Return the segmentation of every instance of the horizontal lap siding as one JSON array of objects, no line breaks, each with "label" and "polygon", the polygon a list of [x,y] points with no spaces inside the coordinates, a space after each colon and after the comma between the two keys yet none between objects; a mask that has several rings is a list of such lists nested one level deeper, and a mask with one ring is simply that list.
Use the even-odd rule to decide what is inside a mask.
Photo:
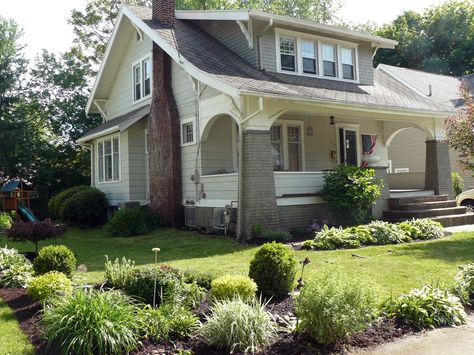
[{"label": "horizontal lap siding", "polygon": [[141,201],[146,200],[146,184],[147,182],[145,168],[146,164],[145,159],[146,158],[145,151],[145,137],[146,119],[143,119],[128,129],[129,143],[129,172],[130,200],[135,201]]},{"label": "horizontal lap siding", "polygon": [[276,172],[274,175],[275,180],[275,184],[276,196],[280,196],[294,194],[312,194],[320,192],[324,186],[324,175],[321,173],[304,173],[300,172],[290,173],[280,173]]},{"label": "horizontal lap siding", "polygon": [[206,199],[215,199],[238,200],[238,174],[224,174],[219,176],[202,176],[200,181],[203,186],[203,189],[206,195]]},{"label": "horizontal lap siding", "polygon": [[223,117],[216,120],[213,125],[206,141],[202,142],[202,171],[204,175],[209,174],[216,174],[218,171],[223,169],[229,173],[233,172],[232,129],[232,120],[228,117]]}]

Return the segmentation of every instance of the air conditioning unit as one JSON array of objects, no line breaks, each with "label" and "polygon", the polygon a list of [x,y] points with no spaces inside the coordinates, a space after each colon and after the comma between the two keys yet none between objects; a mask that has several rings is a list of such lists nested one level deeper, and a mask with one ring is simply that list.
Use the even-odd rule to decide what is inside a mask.
[{"label": "air conditioning unit", "polygon": [[216,229],[220,229],[224,230],[226,225],[226,217],[225,219],[226,214],[225,213],[226,209],[224,208],[214,208],[213,212],[214,216],[214,228]]},{"label": "air conditioning unit", "polygon": [[118,208],[121,209],[129,209],[140,208],[140,202],[136,201],[126,201],[122,202],[118,202]]},{"label": "air conditioning unit", "polygon": [[196,227],[197,225],[197,208],[193,206],[185,206],[185,225],[188,227]]}]

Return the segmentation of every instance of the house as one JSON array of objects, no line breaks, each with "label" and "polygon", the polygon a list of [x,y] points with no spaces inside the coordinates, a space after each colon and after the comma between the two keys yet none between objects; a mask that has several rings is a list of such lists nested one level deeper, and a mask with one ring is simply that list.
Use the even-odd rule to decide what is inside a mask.
[{"label": "house", "polygon": [[382,70],[372,68],[372,60],[378,48],[394,48],[397,42],[364,33],[293,18],[252,11],[176,11],[173,0],[154,0],[152,8],[124,6],[121,10],[86,108],[88,113],[101,113],[105,122],[78,140],[91,151],[92,184],[106,193],[111,206],[147,205],[175,225],[230,229],[243,238],[248,238],[256,224],[265,229],[288,229],[309,224],[313,218],[325,219],[329,217],[325,203],[318,194],[324,185],[324,170],[333,168],[338,164],[370,165],[385,182],[382,196],[372,210],[377,218],[388,208],[390,189],[387,173],[389,144],[398,133],[409,127],[417,127],[426,134],[426,188],[434,193],[452,195],[449,164],[448,146],[443,142],[443,120],[454,111],[451,105],[437,102],[395,79]]},{"label": "house", "polygon": [[[422,130],[415,128],[407,128],[398,134],[391,142],[388,151],[390,172],[389,176],[391,189],[397,189],[416,188],[420,189],[424,188],[425,178],[425,163],[426,149],[425,145],[426,135]],[[461,109],[464,104],[460,94],[461,84],[474,95],[474,74],[463,76],[459,78],[392,66],[381,64],[378,68],[402,83],[410,87],[422,95],[426,95],[440,103],[452,105],[453,109]],[[463,170],[457,162],[459,157],[454,150],[450,149],[451,170],[460,174],[464,181],[466,189],[474,186],[474,178],[471,171]]]}]

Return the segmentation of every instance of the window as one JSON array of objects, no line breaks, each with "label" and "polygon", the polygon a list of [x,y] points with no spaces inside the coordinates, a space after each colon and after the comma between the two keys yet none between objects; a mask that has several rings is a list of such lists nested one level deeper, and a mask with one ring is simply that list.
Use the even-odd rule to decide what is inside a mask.
[{"label": "window", "polygon": [[120,181],[120,171],[119,140],[118,136],[114,138],[102,141],[98,143],[98,164],[99,182]]},{"label": "window", "polygon": [[271,135],[271,141],[272,151],[274,166],[274,171],[279,171],[283,170],[284,166],[283,155],[282,132],[282,127],[278,125],[279,126],[272,126],[270,131]]},{"label": "window", "polygon": [[345,48],[341,48],[341,58],[343,77],[344,79],[348,79],[352,80],[355,78],[354,61],[354,51],[353,49]]},{"label": "window", "polygon": [[138,101],[147,97],[151,94],[151,76],[152,78],[151,69],[151,61],[150,56],[138,62],[134,67],[133,65],[133,73],[134,95],[134,101]]},{"label": "window", "polygon": [[324,44],[322,45],[323,69],[324,76],[336,77],[336,46],[332,45]]},{"label": "window", "polygon": [[288,165],[290,171],[300,171],[301,154],[301,150],[300,127],[294,126],[287,126],[288,134],[288,153],[289,167]]},{"label": "window", "polygon": [[281,70],[290,71],[296,71],[296,63],[295,38],[285,37],[280,37],[280,54]]},{"label": "window", "polygon": [[314,42],[310,41],[302,41],[301,44],[301,49],[303,65],[303,72],[305,73],[312,74],[316,74],[316,47]]},{"label": "window", "polygon": [[182,145],[186,145],[193,144],[194,142],[194,119],[189,119],[182,122],[181,127]]},{"label": "window", "polygon": [[303,139],[302,135],[303,129],[303,121],[283,120],[277,120],[276,124],[270,128],[271,142],[271,146],[274,165],[274,171],[304,171],[303,144]]}]

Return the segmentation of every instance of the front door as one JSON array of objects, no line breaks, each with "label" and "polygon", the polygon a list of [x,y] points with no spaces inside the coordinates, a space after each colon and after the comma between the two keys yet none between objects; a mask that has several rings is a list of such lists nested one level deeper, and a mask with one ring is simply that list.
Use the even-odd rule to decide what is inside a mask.
[{"label": "front door", "polygon": [[344,128],[339,128],[339,143],[340,163],[348,165],[358,165],[358,159],[357,154],[358,150],[357,145],[357,131],[352,129]]}]

